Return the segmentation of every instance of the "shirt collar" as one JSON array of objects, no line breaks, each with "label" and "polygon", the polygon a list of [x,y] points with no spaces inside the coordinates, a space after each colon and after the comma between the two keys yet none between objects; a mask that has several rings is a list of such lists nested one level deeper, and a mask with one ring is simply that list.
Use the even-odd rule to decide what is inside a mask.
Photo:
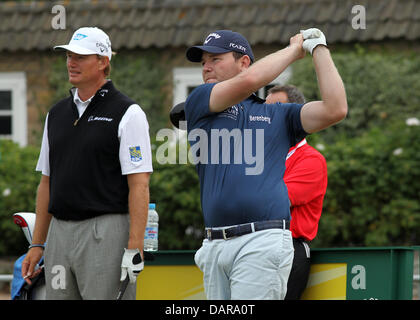
[{"label": "shirt collar", "polygon": [[87,100],[86,101],[82,101],[78,95],[78,88],[74,87],[73,87],[69,90],[71,95],[73,96],[73,100],[75,104],[79,103],[80,104],[89,104],[92,100],[96,94],[98,94],[103,97],[109,92],[114,92],[115,90],[114,86],[113,85],[112,80],[108,79],[107,78],[107,82],[98,90],[98,92]]},{"label": "shirt collar", "polygon": [[286,157],[286,160],[294,154],[297,149],[301,147],[307,143],[306,138],[305,138],[298,143],[298,144],[291,148],[290,148],[288,153]]},{"label": "shirt collar", "polygon": [[85,104],[89,104],[93,98],[94,96],[94,95],[90,97],[90,98],[85,101],[82,101],[78,95],[78,88],[72,88],[73,94],[73,100],[76,105]]}]

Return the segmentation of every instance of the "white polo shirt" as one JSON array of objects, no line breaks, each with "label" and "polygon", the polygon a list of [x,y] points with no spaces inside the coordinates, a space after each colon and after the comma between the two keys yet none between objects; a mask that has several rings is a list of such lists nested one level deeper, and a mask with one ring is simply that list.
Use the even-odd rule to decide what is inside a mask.
[{"label": "white polo shirt", "polygon": [[[118,132],[118,137],[120,142],[119,157],[123,175],[146,172],[153,172],[152,163],[152,157],[149,133],[149,125],[145,113],[138,104],[132,104],[127,110],[119,123]],[[36,171],[41,171],[43,175],[50,176],[49,155],[48,126],[48,113],[47,115],[44,128],[40,154],[36,168]],[[77,87],[73,91],[74,103],[76,104],[80,118],[94,96],[83,102],[79,97]],[[142,151],[142,158],[139,162],[138,159],[133,159],[130,155],[130,148],[139,146]]]}]

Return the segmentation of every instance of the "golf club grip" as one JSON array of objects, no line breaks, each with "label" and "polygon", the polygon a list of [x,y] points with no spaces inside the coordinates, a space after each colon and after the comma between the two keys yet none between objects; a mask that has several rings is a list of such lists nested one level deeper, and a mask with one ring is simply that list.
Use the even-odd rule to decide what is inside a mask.
[{"label": "golf club grip", "polygon": [[127,287],[129,282],[129,279],[128,274],[127,276],[123,282],[121,283],[119,291],[117,296],[117,300],[122,300],[122,298]]}]

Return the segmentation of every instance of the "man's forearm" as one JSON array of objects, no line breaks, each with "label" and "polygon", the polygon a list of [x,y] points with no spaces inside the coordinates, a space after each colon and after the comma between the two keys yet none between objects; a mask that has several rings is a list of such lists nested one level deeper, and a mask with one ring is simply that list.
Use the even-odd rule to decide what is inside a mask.
[{"label": "man's forearm", "polygon": [[148,189],[141,192],[130,192],[131,194],[129,198],[130,200],[129,210],[130,218],[130,225],[129,236],[128,249],[133,249],[137,248],[141,251],[143,250],[145,229],[146,228],[148,213],[148,204],[149,202]]},{"label": "man's forearm", "polygon": [[273,53],[266,56],[254,64],[246,71],[243,73],[248,75],[251,80],[250,83],[250,94],[256,91],[260,88],[268,84],[278,77],[282,72],[298,58],[298,48],[292,47],[290,46]]},{"label": "man's forearm", "polygon": [[129,204],[130,226],[129,234],[128,249],[133,249],[138,248],[141,252],[143,249],[145,228],[147,223],[149,199],[149,194],[148,173],[136,175],[148,175],[141,177],[134,177],[134,175],[129,175]]},{"label": "man's forearm", "polygon": [[342,113],[347,113],[347,108],[346,95],[343,82],[333,61],[328,48],[322,45],[315,48],[313,52],[313,59],[315,70],[317,75],[319,88],[321,96],[328,113],[333,114],[337,112]]}]

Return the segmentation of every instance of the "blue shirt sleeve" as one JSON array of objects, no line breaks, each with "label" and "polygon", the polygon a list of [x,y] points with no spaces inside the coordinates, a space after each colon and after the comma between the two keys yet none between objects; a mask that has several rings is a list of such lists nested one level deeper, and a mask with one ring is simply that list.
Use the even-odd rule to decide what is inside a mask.
[{"label": "blue shirt sleeve", "polygon": [[308,134],[303,128],[301,121],[301,110],[304,104],[290,103],[275,103],[278,104],[274,107],[278,108],[284,112],[285,125],[287,126],[288,130],[287,130],[290,143],[290,148],[296,144],[308,135]]},{"label": "blue shirt sleeve", "polygon": [[209,110],[209,103],[210,95],[215,83],[210,84],[204,84],[194,89],[188,97],[185,104],[185,115],[186,117],[188,130],[189,130],[203,126],[206,118],[214,113]]}]

